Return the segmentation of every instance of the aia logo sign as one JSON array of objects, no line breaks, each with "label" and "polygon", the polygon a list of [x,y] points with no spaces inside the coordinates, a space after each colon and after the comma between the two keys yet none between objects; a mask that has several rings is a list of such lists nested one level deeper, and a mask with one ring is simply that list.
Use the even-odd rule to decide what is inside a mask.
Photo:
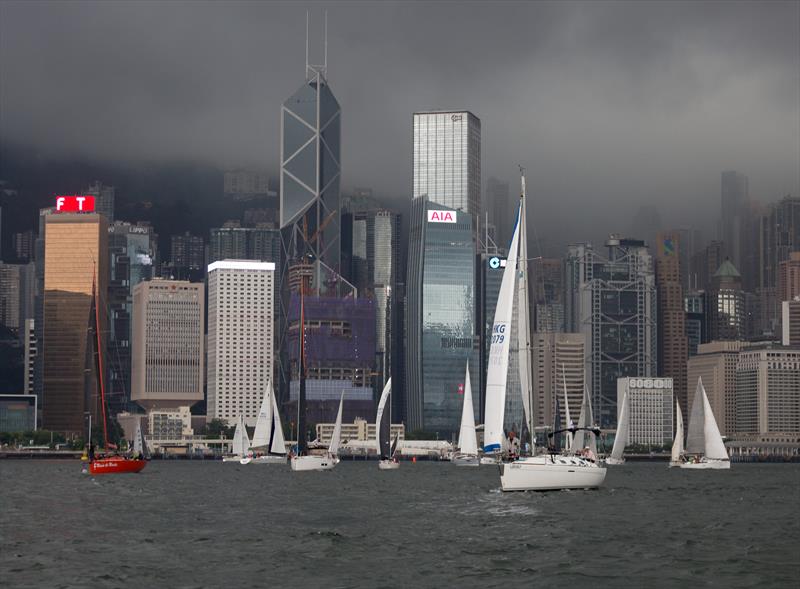
[{"label": "aia logo sign", "polygon": [[457,211],[429,210],[428,213],[428,222],[449,223],[457,223]]},{"label": "aia logo sign", "polygon": [[75,195],[71,196],[56,196],[56,211],[61,212],[91,212],[95,210],[95,197],[90,195],[83,196],[81,195]]}]

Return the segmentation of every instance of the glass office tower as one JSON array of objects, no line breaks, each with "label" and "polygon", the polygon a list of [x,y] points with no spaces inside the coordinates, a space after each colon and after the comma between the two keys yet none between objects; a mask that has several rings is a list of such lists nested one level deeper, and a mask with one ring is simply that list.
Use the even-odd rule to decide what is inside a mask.
[{"label": "glass office tower", "polygon": [[431,202],[468,213],[475,219],[481,214],[481,121],[469,111],[435,111],[413,113],[413,198],[427,196]]},{"label": "glass office tower", "polygon": [[[472,361],[475,326],[475,293],[473,223],[469,214],[435,203],[423,196],[412,201],[407,286],[407,425],[410,430],[422,430],[447,438],[459,431],[463,400],[458,387],[463,383],[467,361]],[[475,414],[479,415],[479,391],[474,391]],[[473,387],[478,388],[480,381],[479,373],[472,375]]]}]

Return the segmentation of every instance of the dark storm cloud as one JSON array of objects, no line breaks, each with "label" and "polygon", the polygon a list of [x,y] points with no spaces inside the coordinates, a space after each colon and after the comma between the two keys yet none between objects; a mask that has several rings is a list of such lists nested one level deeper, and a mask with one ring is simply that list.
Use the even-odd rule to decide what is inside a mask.
[{"label": "dark storm cloud", "polygon": [[517,162],[527,166],[530,184],[545,218],[564,223],[575,206],[595,203],[609,224],[619,214],[625,222],[609,229],[626,228],[636,202],[656,203],[667,223],[690,222],[686,210],[693,205],[709,218],[719,206],[719,171],[735,168],[749,175],[754,196],[771,201],[788,192],[798,193],[800,150],[800,4],[795,2],[489,3],[290,3],[1,3],[0,10],[0,130],[4,138],[34,144],[56,152],[86,153],[111,158],[199,158],[223,165],[254,165],[277,169],[280,104],[303,82],[306,8],[312,8],[313,28],[319,30],[323,5],[329,14],[329,81],[342,106],[344,185],[372,185],[380,194],[406,198],[410,189],[411,113],[418,109],[467,107],[483,120],[483,173],[513,179]]}]

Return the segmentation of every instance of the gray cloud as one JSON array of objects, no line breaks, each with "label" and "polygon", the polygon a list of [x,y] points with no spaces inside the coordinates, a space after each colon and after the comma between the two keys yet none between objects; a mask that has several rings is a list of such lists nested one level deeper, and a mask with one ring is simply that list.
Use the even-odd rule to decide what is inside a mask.
[{"label": "gray cloud", "polygon": [[112,158],[197,158],[223,165],[277,166],[280,104],[302,83],[305,53],[305,10],[311,8],[318,28],[323,6],[329,13],[329,81],[342,106],[344,185],[369,185],[388,197],[406,198],[410,188],[411,113],[428,108],[468,108],[483,120],[483,173],[513,180],[517,163],[524,163],[543,225],[567,225],[562,233],[572,236],[585,226],[572,218],[576,207],[593,212],[606,230],[626,228],[637,203],[657,204],[667,224],[695,222],[698,213],[710,222],[719,207],[719,172],[735,168],[750,176],[752,195],[769,201],[800,188],[800,2],[603,3],[331,3],[319,4],[167,2],[0,3],[0,130],[4,138],[37,145],[57,153],[75,153]]}]

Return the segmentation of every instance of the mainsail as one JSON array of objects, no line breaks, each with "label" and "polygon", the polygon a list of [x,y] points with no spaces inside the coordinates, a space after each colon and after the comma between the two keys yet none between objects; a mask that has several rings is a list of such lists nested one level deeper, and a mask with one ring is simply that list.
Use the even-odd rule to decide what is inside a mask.
[{"label": "mainsail", "polygon": [[270,432],[272,425],[272,418],[271,411],[272,407],[269,388],[265,393],[260,408],[251,445],[254,448],[266,447],[269,443]]},{"label": "mainsail", "polygon": [[240,417],[235,430],[233,444],[233,454],[237,456],[243,456],[250,446],[250,443],[242,415]]},{"label": "mainsail", "polygon": [[382,392],[379,402],[376,417],[376,438],[378,445],[378,451],[381,459],[387,459],[391,457],[390,440],[390,411],[385,411],[388,400],[391,394],[391,376],[387,381]]},{"label": "mainsail", "polygon": [[704,427],[705,446],[704,451],[706,459],[719,460],[728,460],[729,457],[716,422],[714,415],[704,388],[701,379],[698,379],[698,386],[701,390],[704,409]]},{"label": "mainsail", "polygon": [[329,454],[336,455],[341,445],[341,437],[342,419],[343,405],[344,391],[342,391],[337,416],[328,450]]},{"label": "mainsail", "polygon": [[520,226],[521,204],[517,216],[517,220],[509,251],[498,297],[492,331],[491,344],[488,361],[485,410],[484,452],[489,453],[501,451],[505,436],[503,427],[509,358],[510,336],[516,275]]},{"label": "mainsail", "polygon": [[686,454],[705,454],[706,449],[705,430],[705,404],[703,399],[705,395],[701,380],[698,380],[695,396],[693,402],[689,419],[686,444]]},{"label": "mainsail", "polygon": [[464,399],[458,446],[462,454],[477,456],[478,452],[471,387],[470,380],[469,367],[467,363],[464,391]]},{"label": "mainsail", "polygon": [[683,420],[679,402],[676,400],[676,422],[675,437],[672,448],[671,455],[671,461],[677,464],[680,460],[684,450],[683,445],[683,438],[684,434],[683,427]]},{"label": "mainsail", "polygon": [[[525,423],[527,427],[523,427],[522,431],[533,432],[532,397],[532,379],[529,304],[528,287],[528,270],[526,216],[526,192],[525,177],[522,175],[519,221],[520,228],[519,235],[519,250],[517,284],[517,322],[516,326],[519,376]],[[525,436],[522,440],[523,445],[528,442]]]},{"label": "mainsail", "polygon": [[627,391],[623,394],[622,406],[620,411],[614,443],[610,457],[616,460],[622,460],[623,453],[628,441],[629,419],[629,411],[628,406]]},{"label": "mainsail", "polygon": [[269,395],[271,399],[272,407],[272,415],[273,419],[271,440],[270,445],[270,452],[274,454],[286,454],[286,445],[281,421],[276,398],[272,387],[272,383],[270,381],[269,390]]}]

